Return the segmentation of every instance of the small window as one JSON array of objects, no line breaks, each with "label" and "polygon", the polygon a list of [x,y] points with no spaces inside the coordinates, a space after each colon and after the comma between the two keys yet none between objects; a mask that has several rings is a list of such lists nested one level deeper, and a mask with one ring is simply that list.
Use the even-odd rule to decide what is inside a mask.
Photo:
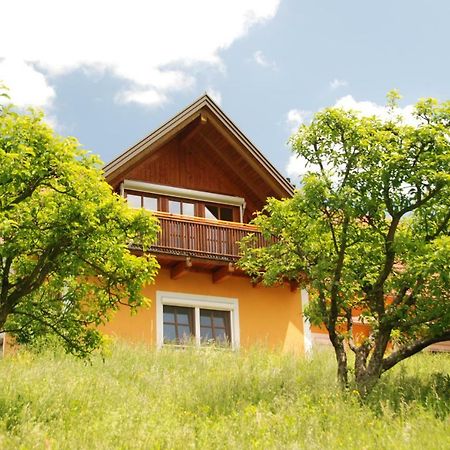
[{"label": "small window", "polygon": [[128,204],[133,208],[140,208],[141,206],[141,196],[137,195],[130,194],[126,194],[128,195],[126,196]]},{"label": "small window", "polygon": [[225,207],[221,207],[220,210],[220,220],[227,221],[233,221],[233,212],[232,208]]},{"label": "small window", "polygon": [[217,206],[209,205],[205,205],[205,218],[211,219],[214,220],[218,220],[219,218],[219,209]]},{"label": "small window", "polygon": [[143,199],[143,208],[150,211],[157,211],[158,209],[158,199],[154,197],[150,197],[144,196]]},{"label": "small window", "polygon": [[205,205],[205,218],[216,220],[229,221],[233,221],[233,208],[224,206],[210,205]]},{"label": "small window", "polygon": [[158,211],[158,198],[156,197],[144,194],[136,194],[127,192],[126,197],[128,204],[133,208],[143,208],[150,211]]},{"label": "small window", "polygon": [[183,215],[194,216],[195,214],[195,207],[194,203],[183,202],[182,205],[182,213]]},{"label": "small window", "polygon": [[169,200],[169,213],[174,214],[181,214],[181,202],[179,201]]},{"label": "small window", "polygon": [[177,200],[169,200],[168,205],[169,203],[169,213],[173,214],[191,216],[195,216],[195,205],[194,203]]}]

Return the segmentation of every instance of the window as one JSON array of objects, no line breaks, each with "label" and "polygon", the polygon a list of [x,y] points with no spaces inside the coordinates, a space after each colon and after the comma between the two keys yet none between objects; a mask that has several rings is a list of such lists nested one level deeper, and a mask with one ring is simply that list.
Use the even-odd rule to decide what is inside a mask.
[{"label": "window", "polygon": [[181,344],[190,341],[194,335],[194,329],[193,325],[194,321],[194,309],[185,307],[165,305],[163,307],[163,327],[164,343],[172,343]]},{"label": "window", "polygon": [[191,216],[195,216],[195,204],[191,202],[182,201],[180,200],[174,200],[170,199],[168,202],[169,206],[169,208],[168,212],[172,214],[184,215]]},{"label": "window", "polygon": [[143,208],[150,211],[158,211],[158,201],[157,197],[151,196],[146,194],[134,193],[126,192],[126,197],[127,201],[131,207],[136,208]]},{"label": "window", "polygon": [[233,221],[233,207],[220,206],[216,205],[205,204],[205,218],[216,220]]},{"label": "window", "polygon": [[239,347],[239,328],[238,305],[237,299],[157,291],[157,340],[159,348],[166,343],[182,345],[188,342],[193,342],[197,345],[212,343],[229,345],[233,348]]},{"label": "window", "polygon": [[230,311],[224,311],[208,309],[200,309],[200,338],[201,342],[206,342],[213,341],[219,343],[225,343],[230,342]]}]

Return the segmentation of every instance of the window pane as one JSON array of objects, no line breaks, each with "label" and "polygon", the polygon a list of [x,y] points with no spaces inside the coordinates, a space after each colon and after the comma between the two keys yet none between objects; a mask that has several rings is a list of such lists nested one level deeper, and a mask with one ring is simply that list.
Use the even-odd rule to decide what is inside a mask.
[{"label": "window pane", "polygon": [[130,206],[134,208],[140,208],[141,206],[141,196],[131,194],[127,194],[127,201]]},{"label": "window pane", "polygon": [[163,332],[164,342],[168,342],[185,343],[193,338],[194,308],[167,305],[163,305]]},{"label": "window pane", "polygon": [[211,205],[205,205],[205,218],[212,219],[219,219],[219,216],[218,207]]},{"label": "window pane", "polygon": [[201,341],[209,341],[213,340],[219,343],[228,343],[231,341],[230,328],[230,312],[228,311],[204,309],[200,309]]},{"label": "window pane", "polygon": [[175,321],[175,314],[172,308],[169,309],[169,307],[164,306],[163,321],[165,322],[169,322],[174,323]]},{"label": "window pane", "polygon": [[193,203],[189,203],[183,202],[183,207],[182,214],[185,215],[194,216],[194,205]]},{"label": "window pane", "polygon": [[163,331],[164,342],[171,342],[176,341],[176,329],[175,325],[168,324],[164,324]]},{"label": "window pane", "polygon": [[225,207],[221,207],[220,210],[220,219],[226,221],[233,221],[233,212],[232,208]]},{"label": "window pane", "polygon": [[219,342],[226,342],[229,340],[225,330],[223,329],[215,329],[215,340]]},{"label": "window pane", "polygon": [[157,199],[158,198],[150,197],[143,197],[143,207],[147,210],[153,211],[157,211],[158,210]]},{"label": "window pane", "polygon": [[186,308],[179,308],[177,312],[177,320],[178,324],[187,325],[191,324],[190,323],[189,319],[190,315],[190,311]]},{"label": "window pane", "polygon": [[188,341],[190,340],[192,336],[191,332],[190,327],[189,325],[179,325],[178,328],[178,335],[179,341],[184,342]]},{"label": "window pane", "polygon": [[179,201],[169,200],[169,213],[174,214],[181,214],[181,204]]},{"label": "window pane", "polygon": [[210,315],[209,311],[201,310],[200,315],[200,325],[203,326],[212,327],[211,315]]},{"label": "window pane", "polygon": [[225,328],[225,317],[222,315],[218,315],[215,312],[213,320],[214,326],[214,327],[218,327]]},{"label": "window pane", "polygon": [[212,333],[212,329],[208,327],[201,327],[200,330],[200,336],[202,341],[209,340],[210,340],[213,338]]}]

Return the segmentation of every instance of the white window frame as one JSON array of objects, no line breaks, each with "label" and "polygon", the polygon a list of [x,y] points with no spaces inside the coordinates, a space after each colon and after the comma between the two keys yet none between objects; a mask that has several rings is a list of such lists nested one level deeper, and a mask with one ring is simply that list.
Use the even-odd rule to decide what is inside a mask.
[{"label": "white window frame", "polygon": [[157,348],[163,347],[163,305],[189,307],[194,308],[194,333],[196,346],[201,346],[200,335],[200,309],[210,309],[230,312],[230,319],[231,345],[232,349],[238,349],[240,344],[239,306],[238,298],[221,297],[174,292],[162,291],[156,291],[156,320]]}]

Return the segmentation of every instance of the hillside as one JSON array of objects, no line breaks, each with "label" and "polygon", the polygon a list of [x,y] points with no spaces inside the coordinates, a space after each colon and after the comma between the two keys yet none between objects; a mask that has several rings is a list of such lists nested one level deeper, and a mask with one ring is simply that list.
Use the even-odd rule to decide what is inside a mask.
[{"label": "hillside", "polygon": [[343,449],[450,449],[449,421],[450,414],[450,355],[423,354],[412,358],[386,376],[369,399],[362,403],[355,392],[340,394],[335,385],[333,356],[326,351],[308,360],[255,349],[237,354],[221,350],[166,350],[159,352],[116,344],[104,359],[98,354],[88,363],[51,350],[39,354],[26,351],[0,361],[1,384],[0,391],[0,449],[73,449],[150,448],[270,449],[274,448]]}]

